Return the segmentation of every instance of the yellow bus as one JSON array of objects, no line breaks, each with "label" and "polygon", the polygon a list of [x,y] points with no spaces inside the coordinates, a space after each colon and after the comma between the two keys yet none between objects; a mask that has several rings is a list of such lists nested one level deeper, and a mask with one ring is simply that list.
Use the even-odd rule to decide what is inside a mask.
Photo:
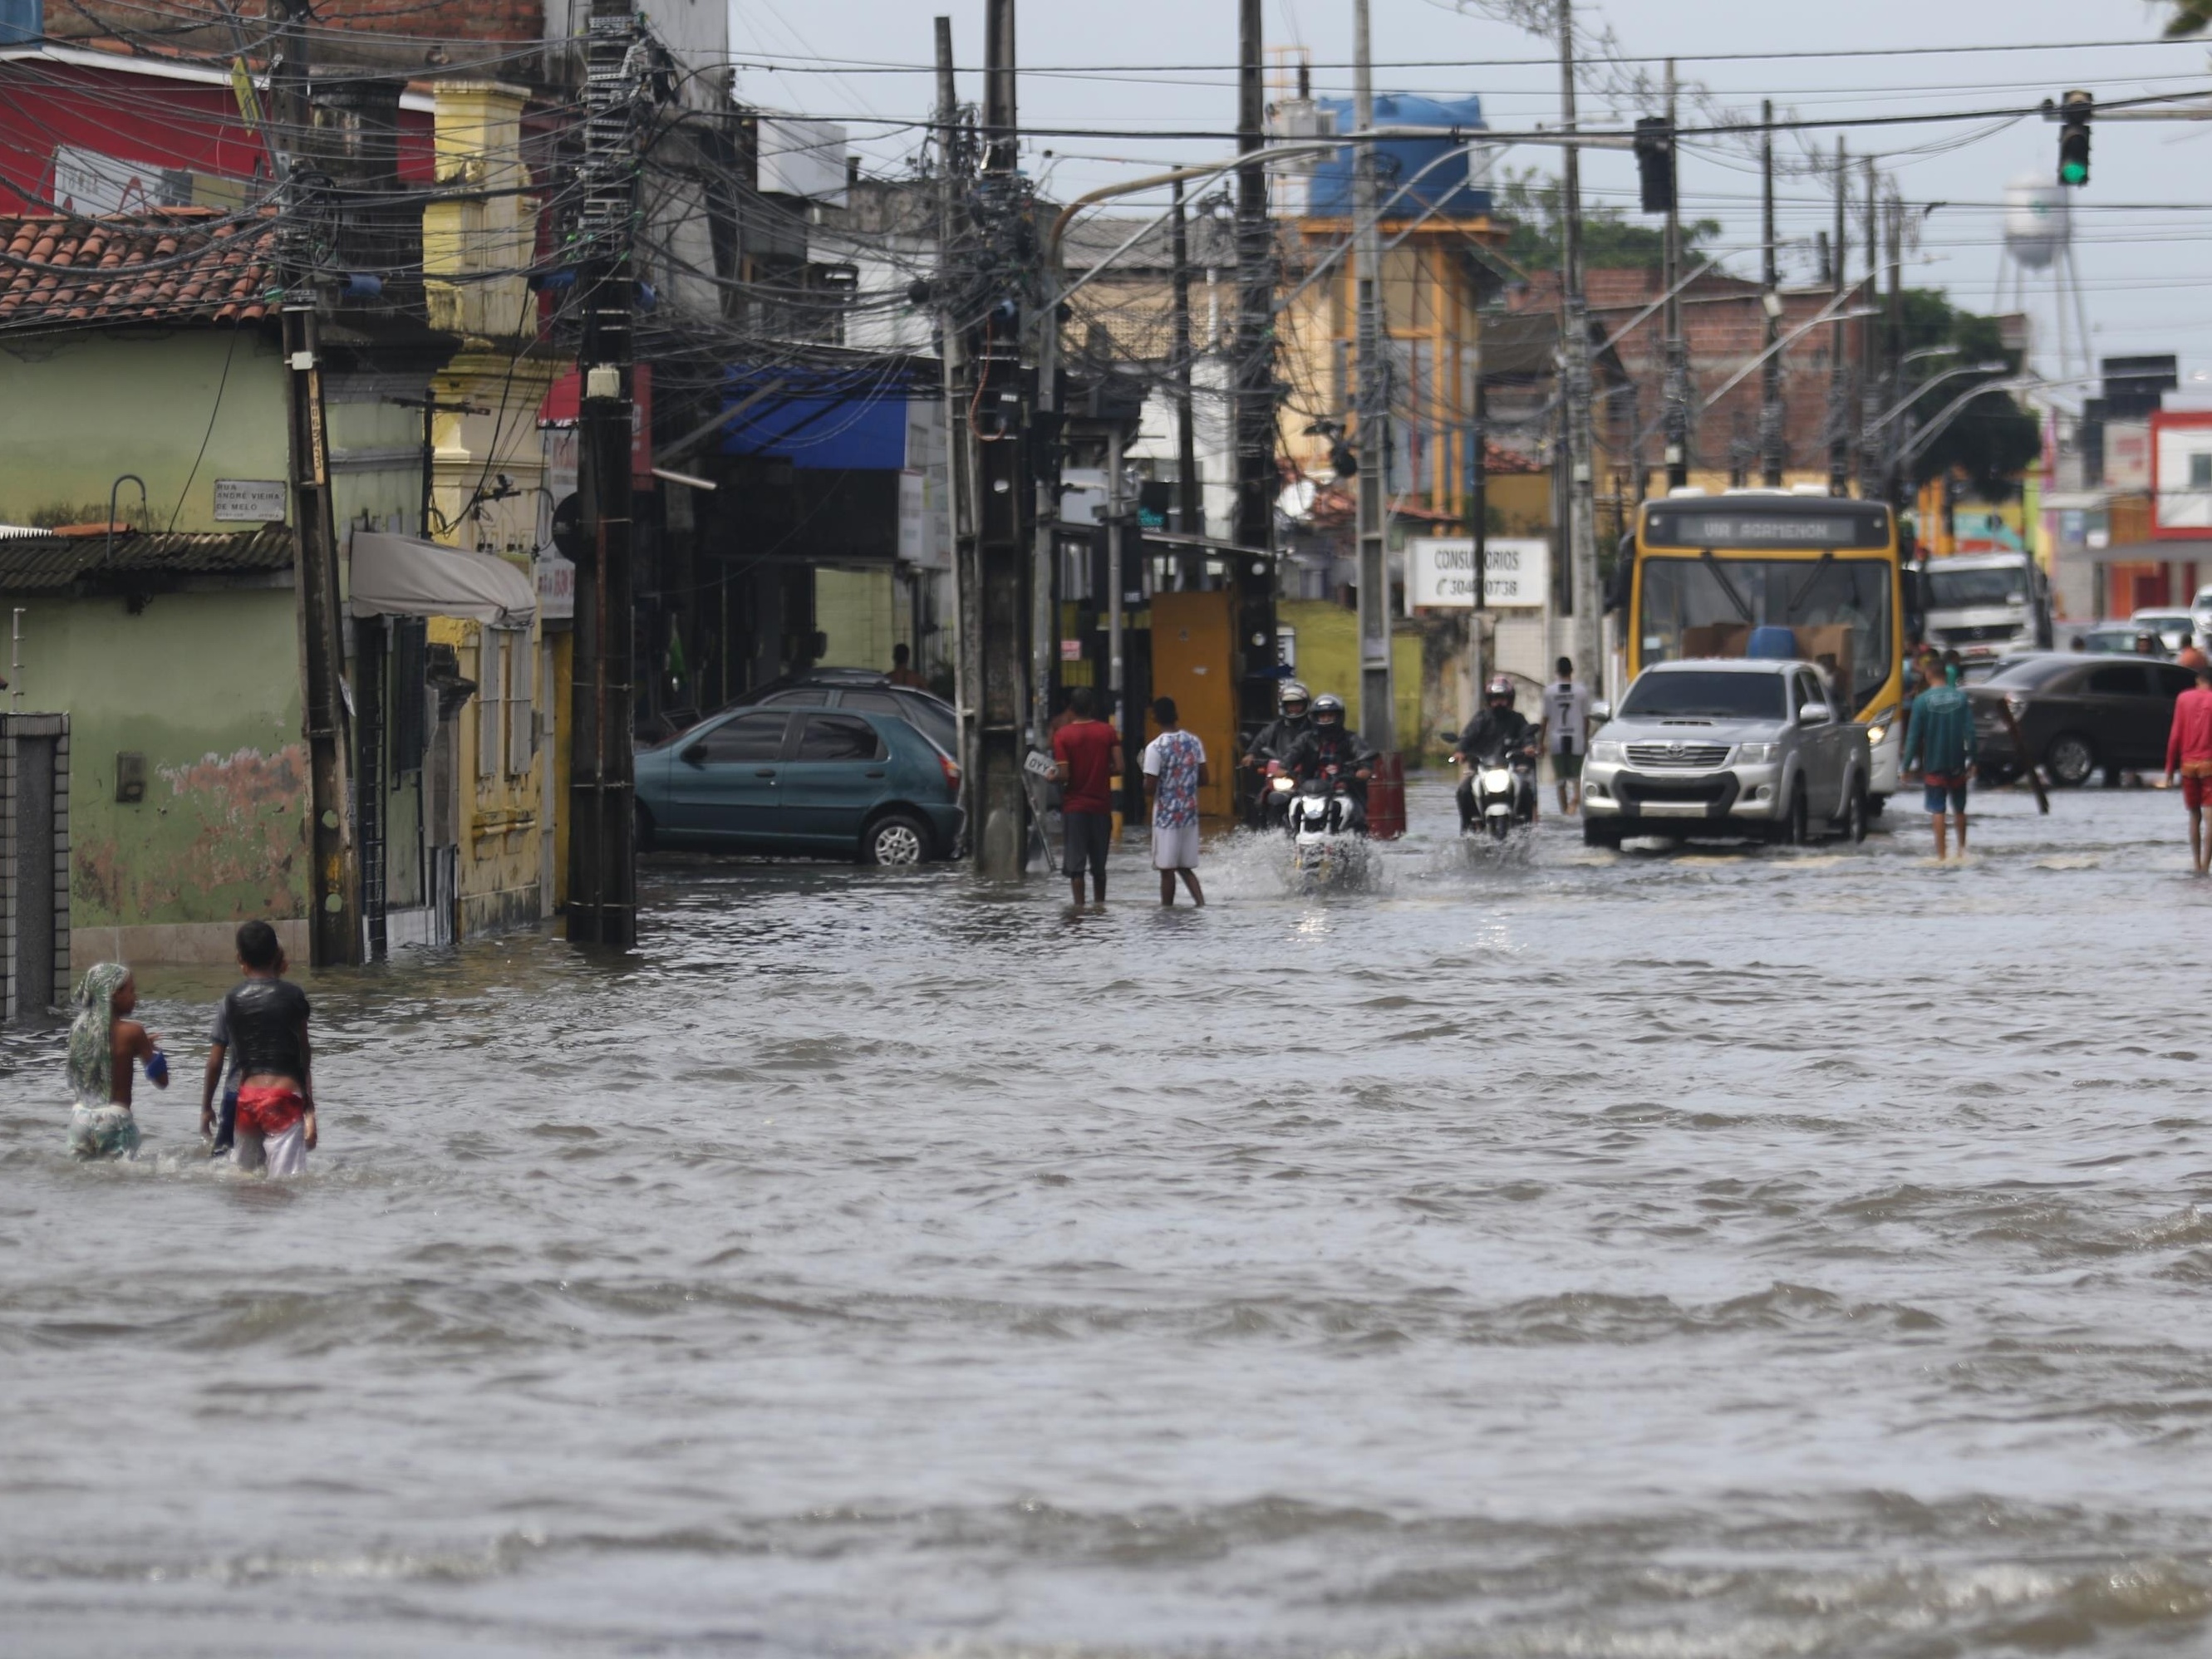
[{"label": "yellow bus", "polygon": [[1788,629],[1789,642],[1770,635],[1759,641],[1760,654],[1786,642],[1796,656],[1822,665],[1856,719],[1867,726],[1873,762],[1869,806],[1875,811],[1898,788],[1903,734],[1897,717],[1902,702],[1904,588],[1895,517],[1884,502],[1766,490],[1729,490],[1717,496],[1691,489],[1641,503],[1637,518],[1626,635],[1626,669],[1631,680],[1649,664],[1686,658],[1743,656],[1752,652],[1756,629]]}]

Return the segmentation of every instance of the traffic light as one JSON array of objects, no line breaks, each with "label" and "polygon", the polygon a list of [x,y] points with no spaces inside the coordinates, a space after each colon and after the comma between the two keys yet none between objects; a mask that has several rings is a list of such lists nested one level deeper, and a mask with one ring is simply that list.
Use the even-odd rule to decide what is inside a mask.
[{"label": "traffic light", "polygon": [[1636,120],[1633,144],[1639,175],[1641,211],[1648,213],[1668,213],[1675,207],[1674,140],[1671,124],[1666,117],[1645,117]]},{"label": "traffic light", "polygon": [[2094,95],[2087,90],[2070,90],[2062,96],[2059,115],[2063,124],[2059,137],[2058,181],[2064,185],[2079,186],[2087,183],[2089,174],[2091,140],[2090,125],[2094,115]]}]

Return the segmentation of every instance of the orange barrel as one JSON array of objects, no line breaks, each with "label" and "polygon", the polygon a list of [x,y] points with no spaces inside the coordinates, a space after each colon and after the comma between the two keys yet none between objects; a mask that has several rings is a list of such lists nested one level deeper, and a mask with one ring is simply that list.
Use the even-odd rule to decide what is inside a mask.
[{"label": "orange barrel", "polygon": [[1389,841],[1401,836],[1407,830],[1403,763],[1401,755],[1395,751],[1378,756],[1374,764],[1367,793],[1367,815],[1370,836]]}]

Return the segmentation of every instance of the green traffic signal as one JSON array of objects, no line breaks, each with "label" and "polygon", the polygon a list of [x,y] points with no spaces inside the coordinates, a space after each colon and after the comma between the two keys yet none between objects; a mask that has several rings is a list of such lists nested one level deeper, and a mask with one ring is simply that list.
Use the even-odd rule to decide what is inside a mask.
[{"label": "green traffic signal", "polygon": [[2090,125],[2094,116],[2094,99],[2088,92],[2077,90],[2065,93],[2057,112],[2063,123],[2059,137],[2058,181],[2063,185],[2079,186],[2087,183],[2089,174],[2091,136]]},{"label": "green traffic signal", "polygon": [[2086,183],[2088,176],[2088,169],[2085,161],[2069,160],[2062,162],[2059,173],[2059,182],[2068,185],[2079,185]]}]

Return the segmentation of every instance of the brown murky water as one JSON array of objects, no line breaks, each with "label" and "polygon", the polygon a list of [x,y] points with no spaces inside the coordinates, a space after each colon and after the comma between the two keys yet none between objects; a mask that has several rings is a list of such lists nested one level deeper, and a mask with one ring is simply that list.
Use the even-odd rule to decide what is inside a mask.
[{"label": "brown murky water", "polygon": [[[314,981],[327,1114],[315,1173],[281,1188],[226,1177],[196,1156],[194,1079],[143,1108],[148,1150],[135,1166],[72,1165],[53,1035],[9,1039],[0,1107],[0,1628],[21,1654],[376,1654],[1905,1656],[2212,1650],[2207,1294],[2212,1275],[2212,1054],[2204,966],[2212,890],[2188,879],[2170,796],[2065,795],[2047,821],[2010,794],[1983,799],[1971,865],[1931,868],[1918,821],[1857,849],[1593,854],[1550,824],[1529,854],[1499,859],[1419,835],[1386,851],[1370,891],[1292,896],[1260,848],[1216,856],[1207,912],[1160,914],[1133,853],[1108,915],[1071,917],[1057,883],[994,894],[956,874],[665,862],[652,870],[650,942],[623,962],[528,938]],[[149,1012],[181,1055],[222,981],[154,973]],[[1447,798],[1422,787],[1416,825],[1448,825]]]}]

